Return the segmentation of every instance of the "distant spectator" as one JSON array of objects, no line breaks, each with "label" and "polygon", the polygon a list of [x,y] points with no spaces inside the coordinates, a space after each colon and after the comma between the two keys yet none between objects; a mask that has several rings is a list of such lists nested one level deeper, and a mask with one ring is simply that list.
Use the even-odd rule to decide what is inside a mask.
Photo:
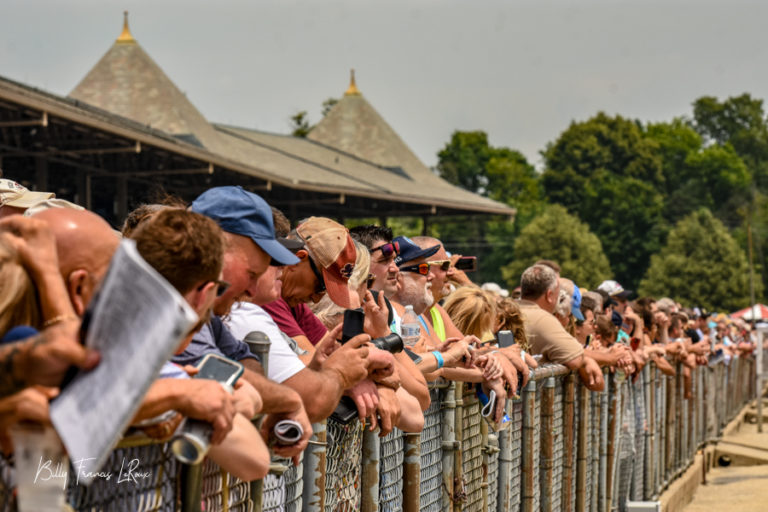
[{"label": "distant spectator", "polygon": [[526,324],[526,330],[531,348],[534,353],[543,355],[546,360],[564,365],[574,370],[578,369],[584,382],[590,389],[601,390],[604,385],[602,374],[597,364],[591,358],[584,356],[584,350],[577,340],[567,333],[563,327],[552,314],[556,305],[560,287],[556,273],[550,268],[543,265],[535,265],[526,269],[521,278],[522,297],[520,301],[521,310]]}]

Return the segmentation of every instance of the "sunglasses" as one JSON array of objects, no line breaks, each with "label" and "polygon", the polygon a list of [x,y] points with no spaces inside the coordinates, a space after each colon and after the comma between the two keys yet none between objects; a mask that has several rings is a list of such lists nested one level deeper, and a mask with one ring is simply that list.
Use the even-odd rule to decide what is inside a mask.
[{"label": "sunglasses", "polygon": [[311,256],[307,256],[307,260],[308,260],[312,271],[316,277],[318,282],[314,292],[317,294],[324,293],[326,290],[326,286],[322,274],[320,273],[313,260]]},{"label": "sunglasses", "polygon": [[430,263],[420,263],[422,264],[400,267],[398,271],[405,272],[411,272],[420,274],[425,276],[429,274],[430,268]]},{"label": "sunglasses", "polygon": [[222,280],[214,280],[205,282],[199,286],[197,290],[200,291],[210,282],[214,282],[217,286],[216,291],[216,297],[221,297],[227,290],[230,286],[230,283]]},{"label": "sunglasses", "polygon": [[394,254],[400,254],[400,247],[399,242],[391,242],[382,245],[369,251],[372,255],[376,251],[381,251],[384,257],[389,257]]},{"label": "sunglasses", "polygon": [[448,271],[451,265],[451,260],[435,260],[433,261],[428,261],[427,264],[435,266],[439,266],[442,271]]},{"label": "sunglasses", "polygon": [[368,289],[372,288],[373,285],[376,279],[376,277],[374,274],[370,273],[369,273],[367,278],[366,283]]}]

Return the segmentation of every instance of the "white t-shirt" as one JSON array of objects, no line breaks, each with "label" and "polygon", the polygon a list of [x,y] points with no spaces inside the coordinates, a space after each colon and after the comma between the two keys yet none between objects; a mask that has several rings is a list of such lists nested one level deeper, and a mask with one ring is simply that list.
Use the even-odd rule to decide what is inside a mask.
[{"label": "white t-shirt", "polygon": [[276,382],[281,383],[293,376],[306,367],[298,356],[306,353],[303,349],[299,348],[295,341],[283,333],[267,312],[256,304],[242,302],[235,305],[225,323],[236,339],[243,340],[248,333],[255,331],[263,332],[271,341],[269,353],[268,368],[268,378]]}]

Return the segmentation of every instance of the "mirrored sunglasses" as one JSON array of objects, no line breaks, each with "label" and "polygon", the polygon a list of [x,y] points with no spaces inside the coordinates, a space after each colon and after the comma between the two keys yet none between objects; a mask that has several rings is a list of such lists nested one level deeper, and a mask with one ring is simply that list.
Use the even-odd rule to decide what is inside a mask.
[{"label": "mirrored sunglasses", "polygon": [[429,263],[420,263],[422,264],[400,267],[398,271],[405,272],[411,272],[420,274],[425,276],[429,274],[430,267]]},{"label": "mirrored sunglasses", "polygon": [[370,250],[371,255],[372,254],[377,251],[381,251],[381,252],[384,257],[388,257],[394,254],[399,254],[400,250],[399,242],[390,242]]}]

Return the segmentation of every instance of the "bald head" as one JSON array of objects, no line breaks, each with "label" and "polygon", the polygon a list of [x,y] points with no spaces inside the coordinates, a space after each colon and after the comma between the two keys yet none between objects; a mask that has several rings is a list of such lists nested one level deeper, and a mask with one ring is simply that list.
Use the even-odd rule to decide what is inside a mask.
[{"label": "bald head", "polygon": [[94,290],[98,287],[105,274],[111,259],[118,246],[120,239],[110,226],[100,216],[85,210],[72,210],[55,208],[46,210],[34,215],[34,218],[44,221],[50,226],[56,240],[60,271],[67,284],[73,304],[78,314],[86,307]]},{"label": "bald head", "polygon": [[94,213],[84,210],[49,209],[33,216],[48,223],[56,239],[61,272],[65,276],[78,267],[92,272],[99,273],[106,268],[119,243],[119,239],[107,222]]}]

